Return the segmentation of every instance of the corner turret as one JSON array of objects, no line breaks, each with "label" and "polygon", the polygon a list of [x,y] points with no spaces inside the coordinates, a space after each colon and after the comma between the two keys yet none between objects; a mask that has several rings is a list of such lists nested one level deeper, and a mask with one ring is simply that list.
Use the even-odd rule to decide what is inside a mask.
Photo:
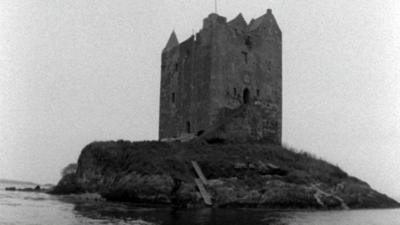
[{"label": "corner turret", "polygon": [[166,46],[165,47],[163,51],[164,52],[168,51],[173,48],[179,45],[179,43],[175,32],[174,30],[171,34]]}]

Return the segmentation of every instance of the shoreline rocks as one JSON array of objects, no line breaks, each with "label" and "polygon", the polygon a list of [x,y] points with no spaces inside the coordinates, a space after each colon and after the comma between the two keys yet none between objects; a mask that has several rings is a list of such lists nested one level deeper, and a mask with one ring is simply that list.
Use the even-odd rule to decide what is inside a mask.
[{"label": "shoreline rocks", "polygon": [[350,176],[339,168],[306,153],[293,151],[280,146],[263,143],[231,144],[217,144],[213,145],[186,143],[144,142],[113,141],[108,142],[97,142],[90,144],[83,149],[78,161],[78,167],[76,173],[63,177],[51,193],[58,194],[98,193],[105,200],[139,203],[169,205],[175,207],[206,207],[194,181],[196,175],[191,162],[197,161],[208,181],[205,187],[212,197],[213,207],[259,207],[277,209],[309,208],[316,209],[376,208],[399,207],[399,203],[388,197],[371,189],[367,183]]}]

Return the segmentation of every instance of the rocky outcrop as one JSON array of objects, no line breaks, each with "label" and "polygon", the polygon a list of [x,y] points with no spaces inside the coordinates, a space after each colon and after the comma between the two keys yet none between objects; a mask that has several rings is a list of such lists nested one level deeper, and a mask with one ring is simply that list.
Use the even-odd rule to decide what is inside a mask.
[{"label": "rocky outcrop", "polygon": [[77,183],[77,178],[76,174],[68,174],[64,176],[63,176],[61,180],[58,183],[50,192],[50,193],[57,194],[72,194],[81,193],[85,191],[87,191],[81,187],[80,184]]},{"label": "rocky outcrop", "polygon": [[177,207],[200,207],[205,205],[194,181],[196,175],[191,161],[197,161],[208,180],[204,186],[212,198],[213,205],[219,207],[256,207],[279,208],[317,208],[321,209],[342,208],[364,208],[399,207],[399,203],[384,195],[370,188],[368,184],[348,175],[339,168],[306,153],[302,153],[276,146],[261,143],[239,144],[169,143],[157,142],[132,142],[120,141],[116,142],[95,142],[85,147],[80,155],[76,174],[68,175],[61,180],[55,189],[55,193],[98,193],[107,200],[126,201],[137,203],[168,204]]}]

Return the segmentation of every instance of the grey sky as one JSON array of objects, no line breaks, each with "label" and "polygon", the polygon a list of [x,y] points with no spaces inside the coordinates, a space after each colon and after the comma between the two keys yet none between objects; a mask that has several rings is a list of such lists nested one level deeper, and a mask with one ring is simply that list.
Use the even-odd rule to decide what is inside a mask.
[{"label": "grey sky", "polygon": [[[160,67],[160,54],[173,28],[181,41],[201,28],[202,21],[214,8],[214,0],[112,0],[87,1],[77,0],[62,0],[22,1],[0,1],[0,177],[43,182],[56,182],[59,178],[59,172],[66,164],[76,161],[82,148],[91,141],[117,139],[140,140],[157,139]],[[390,195],[400,196],[400,41],[400,2],[396,0],[389,1],[341,0],[279,0],[274,1],[256,0],[219,0],[219,14],[231,19],[241,11],[248,21],[265,13],[267,8],[271,8],[283,32],[283,141],[288,145],[311,152],[341,167],[348,172],[370,183],[373,187]]]}]

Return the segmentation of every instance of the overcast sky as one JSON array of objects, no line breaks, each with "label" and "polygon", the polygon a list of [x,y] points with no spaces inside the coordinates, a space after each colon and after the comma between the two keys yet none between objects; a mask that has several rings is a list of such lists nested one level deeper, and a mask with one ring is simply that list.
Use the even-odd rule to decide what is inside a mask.
[{"label": "overcast sky", "polygon": [[[174,28],[181,42],[201,28],[203,18],[214,10],[214,0],[97,0],[61,0],[21,1],[0,1],[0,178],[10,178],[45,183],[58,181],[60,170],[69,163],[76,161],[83,146],[95,140],[151,140],[157,138],[161,52]],[[283,142],[290,146],[310,152],[339,166],[351,174],[368,182],[373,188],[393,196],[400,196],[400,2],[396,0],[351,0],[275,0],[219,0],[218,13],[232,20],[240,11],[248,21],[265,13],[271,7],[283,33]]]}]

